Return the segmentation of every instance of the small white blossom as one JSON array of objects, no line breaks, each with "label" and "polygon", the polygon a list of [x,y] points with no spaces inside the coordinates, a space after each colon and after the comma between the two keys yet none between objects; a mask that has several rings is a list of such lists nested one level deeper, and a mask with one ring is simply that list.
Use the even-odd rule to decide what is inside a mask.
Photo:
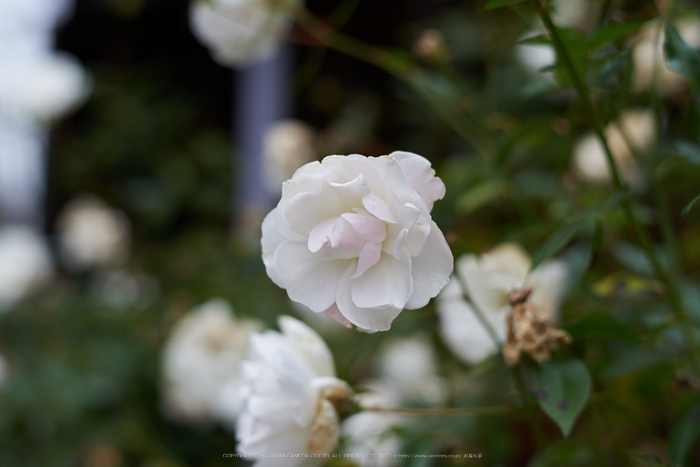
[{"label": "small white blossom", "polygon": [[286,289],[291,299],[305,305],[315,312],[325,312],[345,324],[372,331],[388,330],[393,320],[404,308],[415,309],[426,305],[445,286],[453,266],[453,257],[442,233],[430,215],[433,202],[444,197],[445,187],[425,158],[412,153],[395,152],[387,156],[369,158],[361,155],[328,156],[321,162],[312,162],[300,168],[283,186],[282,197],[277,207],[268,214],[262,225],[262,254],[268,275],[277,285]]},{"label": "small white blossom", "polygon": [[93,196],[82,196],[71,201],[61,212],[57,221],[59,250],[68,267],[74,270],[84,270],[92,268],[109,268],[123,264],[128,257],[130,246],[130,224],[127,217],[120,211],[111,208],[100,199]]},{"label": "small white blossom", "polygon": [[251,333],[259,328],[255,322],[236,320],[226,301],[215,299],[200,305],[179,321],[165,344],[162,360],[163,375],[162,386],[162,405],[165,415],[170,419],[199,426],[206,426],[218,419],[232,426],[244,403],[239,395],[241,363],[245,357]]},{"label": "small white blossom", "polygon": [[[627,183],[636,191],[643,191],[646,187],[647,183],[643,173],[636,162],[632,148],[643,153],[656,141],[656,125],[653,113],[647,109],[631,109],[623,111],[617,121],[610,122],[604,130],[605,136],[623,182]],[[573,149],[573,171],[579,179],[595,184],[609,184],[611,180],[611,174],[603,146],[597,136],[593,133],[588,133],[579,138],[575,143]]]},{"label": "small white blossom", "polygon": [[21,226],[9,226],[0,228],[0,311],[9,308],[28,294],[47,282],[53,274],[53,262],[50,251],[43,237],[31,229]]},{"label": "small white blossom", "polygon": [[302,122],[294,120],[285,120],[276,123],[268,129],[263,139],[263,165],[264,179],[268,190],[272,193],[279,193],[284,182],[292,177],[295,171],[303,165],[316,159],[316,153],[314,148],[315,134],[311,127]]},{"label": "small white blossom", "polygon": [[193,2],[190,11],[190,22],[193,33],[201,42],[209,48],[214,60],[225,66],[244,66],[270,57],[276,48],[280,37],[284,35],[290,23],[287,12],[297,4],[299,0],[201,0]]},{"label": "small white blossom", "polygon": [[558,317],[558,307],[562,297],[566,275],[566,268],[563,262],[554,260],[545,263],[530,272],[531,261],[525,252],[518,246],[511,244],[504,244],[479,257],[472,255],[464,255],[457,260],[457,272],[466,285],[469,301],[465,299],[457,277],[453,276],[448,284],[438,298],[437,311],[440,319],[439,330],[446,344],[455,354],[468,363],[474,363],[495,352],[496,346],[472,308],[472,304],[478,308],[496,333],[497,340],[504,342],[507,334],[506,317],[511,309],[508,294],[529,287],[533,288],[529,300],[536,305],[541,316],[555,322]]},{"label": "small white blossom", "polygon": [[[239,442],[237,451],[245,456],[254,457],[267,454],[322,454],[332,452],[338,440],[340,429],[339,417],[335,407],[337,403],[349,395],[349,387],[345,382],[335,377],[335,368],[331,353],[321,338],[305,324],[288,316],[283,316],[278,319],[281,332],[269,331],[251,336],[250,352],[242,367],[244,380],[243,392],[245,399],[245,407],[239,417],[236,431]],[[256,467],[282,466],[289,467],[318,465],[320,459],[260,457],[255,463]]]},{"label": "small white blossom", "polygon": [[41,52],[24,55],[5,62],[0,76],[0,111],[16,119],[47,123],[61,117],[81,104],[87,97],[91,89],[91,80],[78,62],[72,56],[62,53]]}]

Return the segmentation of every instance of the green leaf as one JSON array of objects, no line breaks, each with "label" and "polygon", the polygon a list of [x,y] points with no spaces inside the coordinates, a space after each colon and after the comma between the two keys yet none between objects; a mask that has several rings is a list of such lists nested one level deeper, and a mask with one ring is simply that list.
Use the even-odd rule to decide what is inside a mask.
[{"label": "green leaf", "polygon": [[665,28],[665,35],[664,50],[667,63],[670,68],[686,76],[690,81],[696,92],[700,91],[700,54],[697,49],[687,44],[680,35],[675,27],[670,21],[666,21]]},{"label": "green leaf", "polygon": [[683,467],[689,450],[700,433],[700,401],[696,400],[682,412],[672,429],[669,436],[669,453],[672,467]]},{"label": "green leaf", "polygon": [[676,149],[679,155],[683,157],[690,162],[697,165],[700,165],[700,145],[691,141],[684,140],[676,142]]},{"label": "green leaf", "polygon": [[561,228],[549,237],[536,253],[533,256],[531,269],[533,270],[544,261],[558,252],[567,245],[572,238],[577,234],[586,223],[580,222],[567,225]]},{"label": "green leaf", "polygon": [[492,10],[524,2],[526,0],[490,0],[484,8],[484,10]]},{"label": "green leaf", "polygon": [[688,218],[689,214],[690,211],[697,202],[700,201],[700,195],[699,195],[691,201],[682,211],[681,213],[684,217]]},{"label": "green leaf", "polygon": [[541,408],[560,428],[564,436],[568,437],[575,421],[586,405],[590,396],[591,378],[587,368],[582,361],[575,359],[568,359],[564,360],[550,360],[541,365],[533,374],[533,390]]},{"label": "green leaf", "polygon": [[632,342],[638,340],[639,336],[639,331],[629,326],[623,324],[615,320],[610,314],[603,312],[590,312],[564,327],[564,328],[572,337],[574,341],[581,340],[596,340],[625,341]]},{"label": "green leaf", "polygon": [[590,48],[594,49],[623,38],[636,31],[646,24],[646,21],[632,21],[634,22],[619,23],[604,27],[597,30],[589,40]]},{"label": "green leaf", "polygon": [[466,214],[472,212],[482,206],[504,195],[507,189],[507,182],[500,180],[489,180],[476,186],[460,196],[456,203],[455,208],[458,213]]}]

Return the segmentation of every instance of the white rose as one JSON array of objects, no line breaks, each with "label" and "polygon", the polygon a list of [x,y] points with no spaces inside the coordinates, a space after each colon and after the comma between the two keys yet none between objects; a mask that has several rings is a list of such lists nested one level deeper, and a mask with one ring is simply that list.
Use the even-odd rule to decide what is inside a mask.
[{"label": "white rose", "polygon": [[[361,411],[343,420],[342,429],[344,453],[355,455],[351,460],[361,467],[393,467],[398,465],[398,457],[392,456],[401,453],[402,441],[400,437],[391,430],[403,424],[404,418],[400,414],[383,412],[367,411]],[[359,406],[366,408],[384,408],[397,406],[398,401],[394,390],[382,381],[371,380],[361,385],[366,391],[355,397]],[[375,455],[378,457],[371,457],[367,455]]]},{"label": "white rose", "polygon": [[388,330],[393,320],[404,308],[413,309],[425,306],[446,284],[453,267],[453,257],[441,231],[431,218],[430,213],[434,201],[444,196],[445,187],[425,158],[408,152],[395,152],[388,156],[368,158],[360,155],[328,156],[321,162],[312,162],[299,169],[284,185],[280,202],[266,217],[262,226],[262,254],[268,275],[279,286],[286,289],[291,299],[305,305],[315,312],[325,312],[345,324],[372,331]]},{"label": "white rose", "polygon": [[92,87],[91,80],[77,60],[68,54],[43,52],[27,55],[4,64],[6,71],[0,74],[0,108],[9,115],[18,119],[42,122],[50,122],[61,117],[81,104],[87,97]]},{"label": "white rose", "polygon": [[445,400],[446,392],[446,381],[437,374],[438,360],[431,342],[423,336],[414,336],[393,340],[384,347],[379,357],[382,381],[395,393],[397,399],[406,402],[421,402],[430,405],[439,405]]},{"label": "white rose", "polygon": [[284,5],[285,1],[265,0],[210,0],[193,2],[190,12],[190,22],[193,33],[201,42],[209,48],[215,60],[222,65],[231,66],[243,66],[270,57],[276,48],[279,37],[284,34],[290,22],[285,10],[294,5],[299,0],[287,0],[288,5]]},{"label": "white rose", "polygon": [[236,320],[228,304],[222,299],[213,299],[195,308],[179,321],[165,344],[162,360],[163,376],[162,385],[162,410],[169,419],[205,427],[218,419],[232,426],[244,403],[239,394],[241,379],[239,374],[241,364],[245,357],[251,333],[260,327],[254,322]]},{"label": "white rose", "polygon": [[100,268],[107,268],[123,264],[128,257],[130,246],[130,224],[128,218],[120,211],[111,208],[99,198],[89,195],[76,198],[68,203],[59,216],[57,221],[59,250],[68,267],[74,270],[83,270],[95,267]]},{"label": "white rose", "polygon": [[48,281],[53,273],[53,262],[50,251],[44,239],[38,233],[28,228],[20,226],[10,226],[0,229],[0,310],[11,306],[31,292]]},{"label": "white rose", "polygon": [[[237,452],[250,457],[268,454],[320,454],[332,452],[338,440],[340,429],[340,421],[334,404],[348,396],[349,388],[345,382],[336,378],[334,363],[329,349],[320,337],[306,325],[288,316],[278,318],[281,332],[269,331],[251,336],[250,352],[242,367],[244,382],[242,393],[245,398],[245,407],[239,417],[236,431],[239,442]],[[309,466],[317,463],[314,459],[262,457],[257,460],[256,467],[277,466]]]},{"label": "white rose", "polygon": [[[630,109],[622,112],[617,122],[613,121],[605,128],[604,133],[610,149],[619,171],[621,179],[637,192],[643,191],[648,186],[642,171],[636,162],[634,153],[630,145],[637,151],[645,152],[656,140],[656,123],[653,113],[647,109]],[[589,133],[579,138],[573,145],[573,171],[579,179],[595,184],[609,184],[611,180],[611,174],[603,146],[597,136],[593,133]]]},{"label": "white rose", "polygon": [[[456,271],[465,283],[470,300],[480,311],[496,333],[499,341],[503,342],[506,338],[506,316],[511,308],[508,297],[510,293],[528,287],[532,287],[532,293],[529,300],[535,305],[542,316],[556,322],[558,315],[558,307],[563,294],[566,275],[566,268],[563,262],[555,260],[544,263],[534,270],[530,271],[531,261],[525,252],[518,246],[511,244],[503,244],[480,257],[466,254],[458,259]],[[454,353],[468,363],[477,362],[496,351],[496,346],[487,331],[477,317],[471,305],[465,298],[457,278],[453,276],[439,297],[437,307],[441,336]]]}]

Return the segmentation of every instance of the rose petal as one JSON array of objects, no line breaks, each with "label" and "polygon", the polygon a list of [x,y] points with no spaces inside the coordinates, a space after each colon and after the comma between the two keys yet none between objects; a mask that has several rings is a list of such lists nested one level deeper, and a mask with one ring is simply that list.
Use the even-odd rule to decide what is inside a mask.
[{"label": "rose petal", "polygon": [[320,223],[328,219],[339,216],[345,211],[344,206],[336,195],[332,187],[326,182],[324,182],[321,189],[298,194],[291,198],[286,205],[284,214],[291,228],[297,233],[303,235],[306,239],[311,231]]},{"label": "rose petal", "polygon": [[316,225],[309,234],[307,245],[310,251],[315,253],[315,252],[319,251],[328,240],[333,229],[334,224],[337,218],[330,218]]},{"label": "rose petal", "polygon": [[275,253],[273,262],[275,270],[286,286],[290,298],[309,307],[312,311],[321,312],[330,307],[335,301],[335,294],[341,278],[348,267],[348,261],[324,258],[320,253],[311,253],[305,243],[286,241],[279,245]]},{"label": "rose petal", "polygon": [[277,210],[273,209],[265,218],[262,224],[262,236],[261,240],[262,254],[263,261],[268,275],[277,286],[284,288],[284,283],[273,267],[273,262],[274,254],[279,245],[287,239],[284,236],[277,227],[276,218]]},{"label": "rose petal", "polygon": [[413,153],[400,151],[396,151],[388,155],[398,161],[405,176],[410,186],[419,194],[426,204],[430,212],[435,201],[443,198],[445,194],[446,190],[444,183],[437,177],[428,160],[423,157]]},{"label": "rose petal", "polygon": [[353,324],[344,317],[340,311],[335,303],[331,307],[324,311],[326,315],[332,318],[347,328],[353,328]]},{"label": "rose petal", "polygon": [[363,205],[367,211],[379,219],[392,224],[396,224],[398,222],[396,214],[386,202],[372,193],[371,193],[363,197]]},{"label": "rose petal", "polygon": [[354,279],[363,275],[367,270],[378,262],[381,256],[382,248],[381,244],[375,243],[367,243],[359,255],[358,266],[357,270],[351,279]]},{"label": "rose petal", "polygon": [[401,311],[401,308],[396,308],[390,307],[382,309],[369,309],[357,307],[351,298],[351,281],[350,276],[353,274],[349,268],[341,280],[337,296],[337,306],[341,314],[349,321],[359,328],[372,331],[385,331],[390,329],[392,322]]},{"label": "rose petal", "polygon": [[449,247],[441,231],[434,221],[431,221],[429,232],[420,255],[412,257],[413,292],[405,307],[409,309],[416,309],[425,306],[431,298],[436,296],[445,285],[453,269],[453,257]]},{"label": "rose petal", "polygon": [[411,276],[411,258],[404,249],[398,260],[392,256],[383,254],[378,262],[370,269],[365,272],[362,276],[352,280],[352,300],[359,308],[382,308],[389,307],[403,309],[413,290],[413,280]]},{"label": "rose petal", "polygon": [[383,242],[387,234],[385,223],[363,210],[358,211],[360,212],[346,213],[341,215],[341,217],[349,222],[357,233],[369,242],[379,243]]}]

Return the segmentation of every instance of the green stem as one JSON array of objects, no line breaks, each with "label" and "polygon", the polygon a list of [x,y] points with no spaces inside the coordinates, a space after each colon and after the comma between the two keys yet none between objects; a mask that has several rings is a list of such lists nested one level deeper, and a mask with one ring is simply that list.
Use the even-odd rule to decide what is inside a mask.
[{"label": "green stem", "polygon": [[403,56],[397,56],[389,51],[363,42],[339,32],[328,25],[322,22],[305,8],[300,7],[294,9],[291,14],[297,23],[323,45],[334,49],[347,55],[375,66],[403,81],[413,89],[433,110],[440,117],[466,141],[477,150],[482,157],[488,158],[495,152],[495,145],[480,127],[469,119],[465,112],[455,105],[455,99],[446,99],[429,89],[430,79],[429,75],[417,65]]},{"label": "green stem", "polygon": [[[542,448],[546,446],[547,438],[536,408],[536,402],[532,398],[529,391],[527,389],[521,374],[514,368],[509,368],[510,372],[518,391],[523,404],[526,409],[526,413],[531,425],[538,448]],[[486,330],[496,347],[502,349],[502,344],[495,330],[488,321],[481,310],[471,301],[470,306],[473,311],[482,325]],[[464,295],[468,296],[468,290],[464,281],[460,275],[456,272],[455,276],[458,280]]]},{"label": "green stem", "polygon": [[[575,88],[589,116],[592,126],[602,145],[611,172],[614,185],[619,191],[623,186],[616,163],[605,136],[602,125],[588,93],[587,89],[577,71],[555,25],[553,23],[545,5],[540,4],[539,13],[541,18],[552,38],[559,57],[568,71]],[[636,234],[640,243],[650,260],[656,276],[665,286],[672,306],[675,312],[684,319],[688,321],[688,314],[682,302],[680,292],[676,284],[663,268],[654,247],[650,234],[639,222],[634,214],[629,198],[625,197],[622,201],[622,208],[625,218]],[[689,348],[690,358],[696,370],[700,375],[700,363],[693,334],[686,330],[685,335]]]},{"label": "green stem", "polygon": [[[480,309],[476,304],[471,301],[470,306],[480,323],[486,330],[497,349],[501,350],[502,343],[496,332]],[[462,277],[457,273],[455,273],[455,277],[457,278],[463,293],[465,297],[469,295],[467,286]]]},{"label": "green stem", "polygon": [[362,411],[367,411],[391,413],[409,415],[436,417],[463,416],[468,415],[478,415],[510,412],[514,408],[503,406],[479,407],[438,408],[389,408],[368,406],[370,407],[360,407]]}]

